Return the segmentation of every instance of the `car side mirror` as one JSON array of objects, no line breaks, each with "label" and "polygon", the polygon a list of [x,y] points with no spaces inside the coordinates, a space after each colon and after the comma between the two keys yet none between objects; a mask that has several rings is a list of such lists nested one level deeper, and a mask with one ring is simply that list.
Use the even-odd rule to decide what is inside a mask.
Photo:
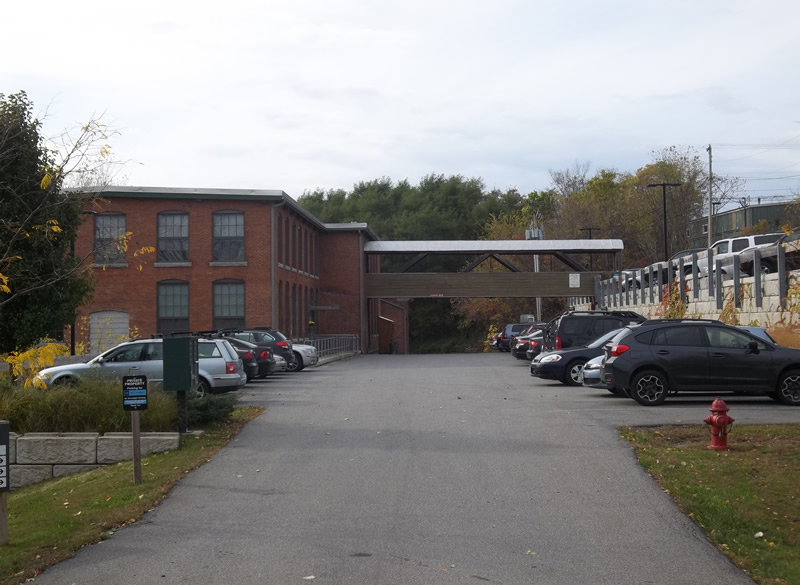
[{"label": "car side mirror", "polygon": [[748,349],[752,351],[757,354],[759,353],[758,343],[756,341],[752,341],[748,343]]}]

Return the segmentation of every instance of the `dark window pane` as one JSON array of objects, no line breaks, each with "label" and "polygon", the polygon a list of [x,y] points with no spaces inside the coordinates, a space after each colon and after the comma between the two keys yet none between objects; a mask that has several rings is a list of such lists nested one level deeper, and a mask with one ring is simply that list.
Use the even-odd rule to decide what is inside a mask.
[{"label": "dark window pane", "polygon": [[158,233],[157,260],[161,262],[188,262],[189,258],[189,235],[188,214],[180,213],[163,213],[158,215]]},{"label": "dark window pane", "polygon": [[170,283],[158,283],[158,332],[166,333],[172,331],[185,331],[189,330],[189,287],[188,283],[180,282],[174,282]]},{"label": "dark window pane", "polygon": [[117,214],[111,215],[95,215],[95,244],[94,261],[98,264],[120,264],[125,263],[125,247],[126,219],[125,215]]},{"label": "dark window pane", "polygon": [[244,215],[238,212],[215,213],[213,220],[213,261],[238,262],[244,261],[245,257],[244,250]]},{"label": "dark window pane", "polygon": [[658,330],[653,333],[653,345],[691,346],[704,347],[705,345],[704,336],[700,326],[678,326],[674,327],[670,327]]},{"label": "dark window pane", "polygon": [[236,281],[216,282],[213,289],[214,296],[213,305],[213,314],[214,328],[235,328],[244,326],[245,314],[244,302],[245,296],[244,283]]}]

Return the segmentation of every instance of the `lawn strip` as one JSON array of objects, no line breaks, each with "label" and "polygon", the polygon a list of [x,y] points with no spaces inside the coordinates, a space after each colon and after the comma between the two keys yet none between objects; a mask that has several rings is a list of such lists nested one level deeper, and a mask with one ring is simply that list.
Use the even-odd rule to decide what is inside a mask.
[{"label": "lawn strip", "polygon": [[621,434],[634,448],[640,463],[675,500],[680,509],[696,522],[715,545],[759,583],[765,584],[800,583],[800,474],[800,425],[736,426],[728,439],[730,451],[715,451],[707,449],[711,438],[708,426],[671,425],[658,427],[620,427]]},{"label": "lawn strip", "polygon": [[0,585],[17,585],[34,576],[40,571],[73,555],[79,548],[102,540],[115,530],[140,519],[144,513],[158,505],[180,479],[192,470],[209,461],[217,451],[231,441],[247,423],[257,417],[264,409],[253,407],[235,409],[231,422],[209,426],[202,435],[182,437],[180,450],[142,458],[142,483],[138,486],[133,483],[133,465],[130,461],[25,487],[11,492],[8,505],[9,543],[0,548]]}]

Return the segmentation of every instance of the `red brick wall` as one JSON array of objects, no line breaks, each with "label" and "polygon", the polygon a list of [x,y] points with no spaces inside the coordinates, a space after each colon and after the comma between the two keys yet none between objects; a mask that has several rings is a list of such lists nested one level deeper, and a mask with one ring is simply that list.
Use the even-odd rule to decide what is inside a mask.
[{"label": "red brick wall", "polygon": [[366,347],[366,340],[363,336],[361,318],[362,313],[361,300],[363,292],[362,266],[363,248],[362,235],[357,232],[334,232],[323,234],[320,239],[320,291],[317,304],[324,306],[339,305],[339,310],[317,311],[317,320],[318,332],[322,334],[333,333],[351,334],[362,336],[362,347]]},{"label": "red brick wall", "polygon": [[[129,314],[131,328],[136,328],[141,336],[157,332],[157,283],[164,280],[180,280],[189,282],[190,330],[213,329],[213,282],[222,279],[242,280],[245,284],[245,319],[248,326],[276,326],[296,340],[309,335],[310,305],[340,305],[339,311],[317,311],[316,333],[360,334],[361,304],[360,277],[363,237],[359,232],[324,232],[288,206],[262,200],[230,200],[116,196],[107,198],[100,211],[126,214],[126,231],[131,233],[126,256],[128,267],[93,267],[96,284],[93,298],[79,309],[78,321],[96,311],[121,311]],[[157,245],[157,214],[164,211],[181,211],[189,214],[189,258],[191,266],[157,266],[156,253],[134,254],[140,248]],[[245,266],[211,266],[213,233],[212,214],[224,210],[242,211],[245,215]],[[90,258],[94,242],[94,217],[86,216],[76,243],[76,253]],[[86,341],[84,332],[79,326],[78,341]],[[276,244],[273,250],[273,220]],[[282,245],[276,245],[279,232]]]}]

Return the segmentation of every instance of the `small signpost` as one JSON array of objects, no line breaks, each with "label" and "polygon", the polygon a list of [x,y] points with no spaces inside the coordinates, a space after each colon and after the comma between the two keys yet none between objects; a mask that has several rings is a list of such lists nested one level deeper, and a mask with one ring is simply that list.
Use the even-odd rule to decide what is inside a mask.
[{"label": "small signpost", "polygon": [[133,453],[134,481],[135,485],[141,484],[141,459],[140,436],[140,418],[139,411],[147,409],[147,380],[146,376],[123,376],[122,380],[123,388],[123,409],[131,412],[131,425],[132,431]]},{"label": "small signpost", "polygon": [[4,545],[8,543],[8,514],[7,499],[10,488],[9,466],[10,440],[10,426],[8,421],[0,421],[0,545]]}]

